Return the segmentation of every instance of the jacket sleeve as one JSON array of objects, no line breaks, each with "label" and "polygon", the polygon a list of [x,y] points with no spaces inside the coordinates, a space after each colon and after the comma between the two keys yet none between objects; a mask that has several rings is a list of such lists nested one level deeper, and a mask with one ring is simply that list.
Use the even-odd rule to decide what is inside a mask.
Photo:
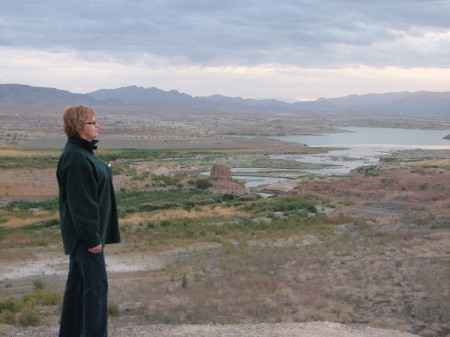
[{"label": "jacket sleeve", "polygon": [[66,182],[67,200],[70,212],[78,237],[87,244],[88,248],[92,248],[98,246],[101,242],[99,234],[99,207],[97,201],[97,182],[95,178],[93,167],[86,161],[85,163],[78,163],[67,168],[66,174]]}]

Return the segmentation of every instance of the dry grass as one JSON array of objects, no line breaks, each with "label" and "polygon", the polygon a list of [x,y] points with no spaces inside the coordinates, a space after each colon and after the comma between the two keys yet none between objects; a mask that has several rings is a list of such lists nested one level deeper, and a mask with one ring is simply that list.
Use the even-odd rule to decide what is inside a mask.
[{"label": "dry grass", "polygon": [[14,250],[20,248],[33,249],[39,247],[49,249],[48,247],[54,245],[61,245],[61,235],[58,227],[53,227],[30,230],[20,229],[20,227],[15,229],[3,230],[0,233],[0,245],[6,257],[9,253],[8,250],[12,249],[13,254],[16,254]]},{"label": "dry grass", "polygon": [[1,226],[7,228],[19,228],[27,225],[34,224],[37,222],[42,221],[54,219],[58,217],[57,212],[41,211],[28,212],[23,214],[15,214],[10,212],[6,212],[4,209],[0,209],[0,218],[2,219]]},{"label": "dry grass", "polygon": [[8,157],[21,158],[26,157],[47,156],[53,156],[58,153],[59,150],[50,150],[46,151],[42,150],[36,151],[25,150],[9,147],[0,147],[0,157]]},{"label": "dry grass", "polygon": [[8,250],[0,250],[0,261],[7,261],[9,262],[17,260],[33,259],[34,257],[34,252],[30,250],[16,249],[10,249]]},{"label": "dry grass", "polygon": [[58,193],[58,190],[56,178],[56,171],[53,167],[49,169],[0,169],[0,198],[20,199],[33,198],[43,198],[56,197]]},{"label": "dry grass", "polygon": [[208,206],[203,206],[196,209],[186,210],[180,208],[174,209],[163,210],[159,210],[151,212],[146,212],[134,213],[128,216],[123,219],[123,223],[133,226],[150,221],[158,221],[166,219],[171,219],[190,218],[192,219],[204,217],[229,216],[242,216],[246,214],[245,212],[239,211],[234,207]]},{"label": "dry grass", "polygon": [[132,277],[136,291],[123,293],[120,289],[121,280],[112,280],[113,298],[116,303],[135,303],[139,309],[129,311],[134,315],[141,313],[141,320],[153,323],[211,323],[297,322],[321,320],[345,323],[359,323],[379,327],[419,332],[423,327],[431,322],[445,331],[446,322],[450,319],[449,295],[450,285],[446,281],[450,275],[449,263],[436,257],[444,253],[449,237],[438,237],[434,242],[405,233],[395,232],[372,237],[333,237],[322,243],[308,246],[266,247],[236,246],[232,249],[207,250],[180,256],[178,261],[160,272]]},{"label": "dry grass", "polygon": [[424,160],[413,162],[408,163],[408,166],[415,169],[419,169],[423,171],[421,172],[428,173],[439,173],[444,172],[450,170],[450,159],[434,159],[430,160]]}]

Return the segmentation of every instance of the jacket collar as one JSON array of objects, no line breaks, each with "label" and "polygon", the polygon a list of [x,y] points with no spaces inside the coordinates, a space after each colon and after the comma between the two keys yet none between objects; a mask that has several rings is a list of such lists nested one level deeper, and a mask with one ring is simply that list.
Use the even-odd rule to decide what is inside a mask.
[{"label": "jacket collar", "polygon": [[84,148],[90,152],[92,152],[97,149],[97,146],[96,145],[99,141],[95,139],[90,142],[77,136],[71,136],[73,137],[69,137],[68,140],[69,142],[80,146]]}]

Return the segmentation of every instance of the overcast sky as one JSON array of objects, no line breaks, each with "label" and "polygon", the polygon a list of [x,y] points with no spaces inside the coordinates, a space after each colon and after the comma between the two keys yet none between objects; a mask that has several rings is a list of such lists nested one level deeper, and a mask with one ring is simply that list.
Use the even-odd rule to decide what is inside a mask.
[{"label": "overcast sky", "polygon": [[411,91],[450,91],[450,0],[201,0],[0,0],[0,84],[13,83],[56,88],[78,93],[85,93],[104,88],[115,88],[133,85],[179,91],[195,96],[206,96],[214,94],[258,98],[307,99],[322,97],[338,97],[353,94]]}]

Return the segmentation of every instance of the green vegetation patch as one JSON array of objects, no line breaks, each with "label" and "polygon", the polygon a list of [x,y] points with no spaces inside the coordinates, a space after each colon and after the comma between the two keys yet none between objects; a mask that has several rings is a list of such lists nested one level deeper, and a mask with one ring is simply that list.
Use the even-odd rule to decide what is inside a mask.
[{"label": "green vegetation patch", "polygon": [[250,163],[256,160],[266,158],[266,155],[262,154],[240,153],[232,153],[214,152],[210,151],[200,152],[194,151],[187,154],[176,156],[166,159],[166,161],[172,162],[177,164],[181,166],[198,166],[202,167],[206,170],[209,170],[213,164],[225,164],[230,167],[251,167]]},{"label": "green vegetation patch", "polygon": [[241,208],[256,214],[270,212],[293,212],[303,210],[312,213],[316,213],[317,210],[314,204],[310,202],[300,198],[290,197],[281,197],[283,198],[268,199],[246,205]]},{"label": "green vegetation patch", "polygon": [[38,169],[55,168],[59,159],[59,155],[52,156],[46,155],[48,156],[30,156],[20,157],[8,156],[0,157],[0,168],[6,169],[23,168],[34,168]]},{"label": "green vegetation patch", "polygon": [[[194,189],[172,189],[168,190],[148,191],[131,191],[119,192],[117,195],[118,204],[120,216],[123,217],[130,213],[145,211],[151,211],[161,209],[166,209],[182,207],[189,209],[198,204],[210,204],[222,202],[223,199],[221,195],[206,190]],[[205,202],[206,199],[210,202]]]},{"label": "green vegetation patch", "polygon": [[4,208],[9,211],[17,210],[20,211],[29,211],[33,209],[37,209],[49,211],[57,211],[59,206],[57,198],[52,198],[41,201],[28,201],[24,200],[14,201],[9,202]]},{"label": "green vegetation patch", "polygon": [[306,169],[315,169],[324,167],[326,165],[308,163],[287,159],[270,159],[267,154],[253,153],[216,153],[212,152],[198,153],[195,152],[188,155],[167,159],[167,161],[174,162],[181,166],[199,166],[204,168],[205,170],[210,168],[214,164],[224,164],[232,168],[262,168],[285,169],[295,169],[299,170]]},{"label": "green vegetation patch", "polygon": [[[292,197],[288,198],[280,197],[273,200],[235,197],[231,199],[229,195],[216,195],[211,199],[198,200],[195,209],[201,211],[202,204],[221,203],[213,207],[219,207],[216,215],[189,217],[182,216],[158,220],[147,221],[143,220],[138,224],[122,226],[124,241],[130,245],[140,249],[147,245],[153,246],[162,244],[187,243],[197,241],[202,242],[222,242],[230,240],[236,240],[241,241],[278,238],[304,234],[325,235],[333,232],[336,224],[348,223],[349,218],[331,218],[318,213],[314,204],[303,199]],[[220,208],[233,207],[237,210],[226,215],[221,214]],[[148,204],[150,211],[153,204]]]},{"label": "green vegetation patch", "polygon": [[163,183],[165,185],[176,185],[180,183],[185,177],[186,176],[182,174],[168,175],[155,175],[153,174],[151,175],[152,181],[157,182]]},{"label": "green vegetation patch", "polygon": [[106,162],[110,162],[118,160],[124,161],[127,160],[146,160],[163,159],[169,156],[175,155],[177,151],[165,150],[143,149],[137,149],[126,148],[122,149],[115,149],[99,150],[97,154],[99,158]]},{"label": "green vegetation patch", "polygon": [[0,300],[0,324],[7,324],[29,327],[27,326],[36,326],[40,324],[42,315],[41,308],[48,306],[59,306],[62,302],[63,295],[62,292],[44,289],[46,284],[39,280],[33,280],[33,284],[34,290],[18,298],[11,296],[4,298]]},{"label": "green vegetation patch", "polygon": [[[330,165],[317,164],[301,162],[293,160],[283,159],[270,159],[266,158],[264,159],[260,159],[250,162],[247,167],[262,168],[285,169],[304,170],[315,169],[319,169]],[[245,165],[240,167],[246,167]]]},{"label": "green vegetation patch", "polygon": [[0,227],[0,246],[4,249],[14,248],[47,247],[50,245],[61,245],[61,237],[58,219],[53,219],[51,220],[39,222],[35,224],[12,228]]},{"label": "green vegetation patch", "polygon": [[117,198],[119,207],[138,207],[143,204],[153,202],[168,202],[183,203],[188,201],[192,201],[215,198],[218,195],[205,190],[191,189],[173,189],[169,190],[147,191],[136,191],[120,192],[117,194]]}]

